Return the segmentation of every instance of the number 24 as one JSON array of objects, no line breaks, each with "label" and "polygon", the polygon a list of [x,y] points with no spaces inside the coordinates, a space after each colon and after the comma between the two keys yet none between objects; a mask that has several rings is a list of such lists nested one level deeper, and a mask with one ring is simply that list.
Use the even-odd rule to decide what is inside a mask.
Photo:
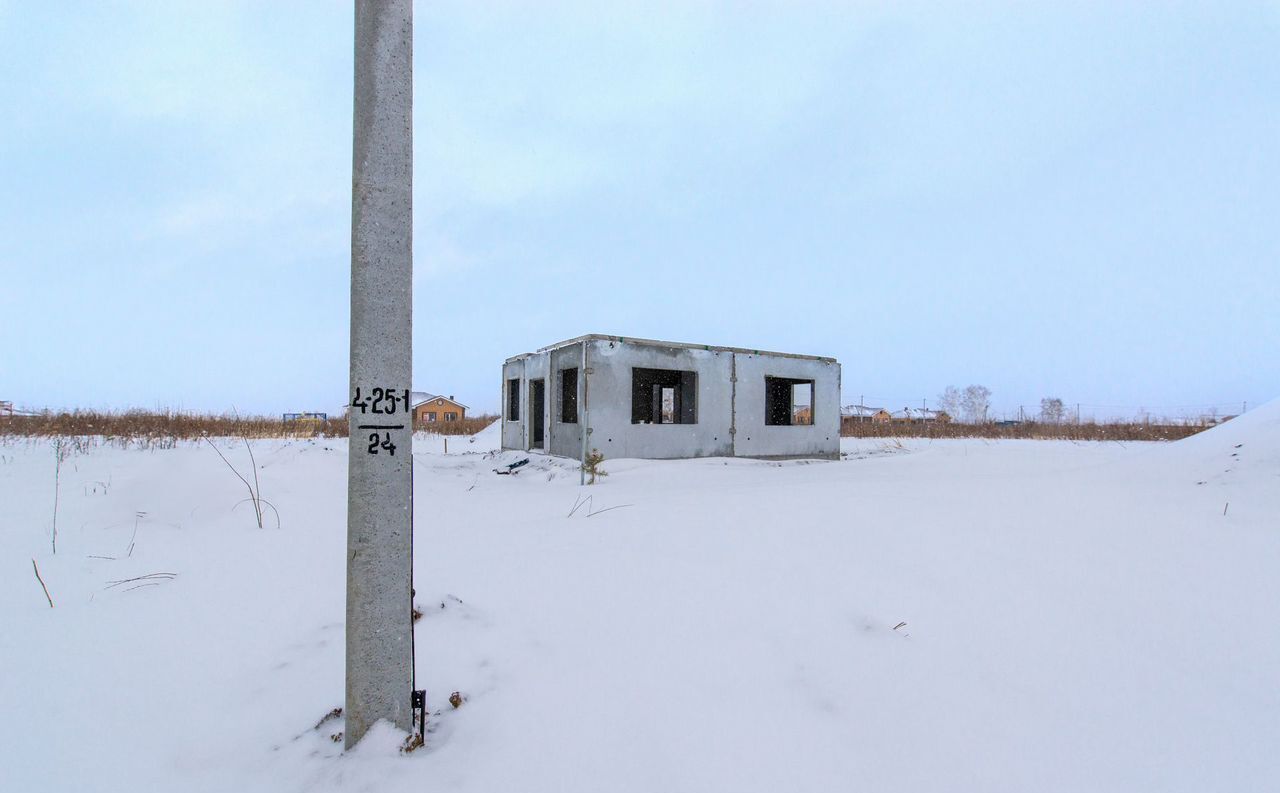
[{"label": "number 24", "polygon": [[369,442],[367,450],[369,454],[378,454],[380,449],[385,450],[393,457],[397,446],[392,442],[390,433],[386,433],[385,440],[380,433],[375,432],[369,434]]}]

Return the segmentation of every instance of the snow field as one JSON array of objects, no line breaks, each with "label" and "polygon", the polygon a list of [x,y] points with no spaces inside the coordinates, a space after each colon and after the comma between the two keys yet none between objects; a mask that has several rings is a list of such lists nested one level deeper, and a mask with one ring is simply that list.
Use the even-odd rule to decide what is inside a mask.
[{"label": "snow field", "polygon": [[[380,729],[346,757],[330,738],[342,721],[315,724],[342,701],[346,444],[339,440],[254,442],[263,496],[280,511],[258,530],[243,486],[207,446],[145,452],[98,446],[66,460],[61,472],[58,554],[49,553],[54,456],[47,442],[0,445],[0,555],[4,624],[0,645],[0,790],[168,790],[781,791],[1272,790],[1280,786],[1280,682],[1280,403],[1274,403],[1177,444],[946,441],[846,441],[840,463],[607,460],[601,484],[580,489],[574,462],[535,455],[518,476],[495,476],[492,468],[527,455],[497,452],[495,427],[474,438],[415,439],[417,670],[433,711],[427,748],[401,757],[397,733]],[[227,439],[219,448],[247,473],[245,447]],[[30,567],[34,556],[57,606],[50,610]],[[454,690],[468,698],[456,711],[446,701]]]}]

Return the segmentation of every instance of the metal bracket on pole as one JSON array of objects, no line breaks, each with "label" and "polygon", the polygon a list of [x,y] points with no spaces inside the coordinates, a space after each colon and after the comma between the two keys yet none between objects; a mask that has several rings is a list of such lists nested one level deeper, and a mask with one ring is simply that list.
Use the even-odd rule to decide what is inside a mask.
[{"label": "metal bracket on pole", "polygon": [[587,365],[587,353],[588,343],[585,339],[582,343],[581,356],[581,369],[582,375],[579,379],[578,386],[577,405],[580,433],[580,486],[585,486],[588,451],[588,437],[590,431],[587,425],[588,420],[587,401],[588,397],[587,386],[587,375],[592,371]]},{"label": "metal bracket on pole", "polygon": [[411,694],[411,710],[417,714],[417,733],[418,737],[424,740],[426,736],[425,727],[425,723],[427,712],[425,690],[414,690]]}]

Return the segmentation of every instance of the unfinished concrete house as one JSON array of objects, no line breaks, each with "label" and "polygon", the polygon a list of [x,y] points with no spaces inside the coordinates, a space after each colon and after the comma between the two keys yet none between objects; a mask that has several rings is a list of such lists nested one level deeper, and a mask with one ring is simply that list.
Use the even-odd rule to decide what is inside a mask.
[{"label": "unfinished concrete house", "polygon": [[503,412],[502,441],[504,449],[536,450],[580,459],[596,448],[607,458],[663,459],[722,456],[780,459],[805,458],[838,459],[840,434],[840,364],[833,358],[599,335],[593,333],[507,359],[503,367]]}]

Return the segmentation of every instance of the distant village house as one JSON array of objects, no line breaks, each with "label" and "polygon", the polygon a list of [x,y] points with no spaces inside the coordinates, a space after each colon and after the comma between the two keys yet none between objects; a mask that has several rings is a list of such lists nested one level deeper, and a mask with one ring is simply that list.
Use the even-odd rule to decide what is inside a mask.
[{"label": "distant village house", "polygon": [[319,423],[328,420],[328,414],[323,412],[299,412],[297,413],[286,413],[282,414],[282,419],[284,423]]},{"label": "distant village house", "polygon": [[951,421],[950,415],[944,411],[919,408],[904,407],[901,411],[896,411],[890,415],[893,422],[906,423],[946,424]]},{"label": "distant village house", "polygon": [[890,412],[881,407],[871,407],[859,404],[844,406],[841,410],[843,421],[847,423],[871,423],[876,424],[889,423],[892,419]]},{"label": "distant village house", "polygon": [[436,395],[424,392],[412,392],[411,397],[414,424],[428,424],[438,422],[450,422],[459,421],[465,418],[466,406],[454,400],[453,396],[447,396]]}]

